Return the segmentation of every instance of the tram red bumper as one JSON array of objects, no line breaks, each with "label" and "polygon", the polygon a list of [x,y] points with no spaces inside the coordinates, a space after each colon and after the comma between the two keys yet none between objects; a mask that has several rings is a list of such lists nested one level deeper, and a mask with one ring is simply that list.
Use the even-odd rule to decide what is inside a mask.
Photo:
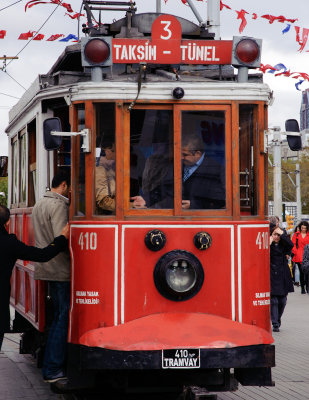
[{"label": "tram red bumper", "polygon": [[273,338],[268,332],[255,326],[239,323],[228,319],[213,315],[197,313],[161,313],[140,318],[118,326],[104,328],[100,328],[86,332],[80,339],[80,344],[90,347],[96,347],[113,350],[122,351],[146,351],[183,348],[218,349],[239,347],[241,346],[264,345],[273,343]]}]

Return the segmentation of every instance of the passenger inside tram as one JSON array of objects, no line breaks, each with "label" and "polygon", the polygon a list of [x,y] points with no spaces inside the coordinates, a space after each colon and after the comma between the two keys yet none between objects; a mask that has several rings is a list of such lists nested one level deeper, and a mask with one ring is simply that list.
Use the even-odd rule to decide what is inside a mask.
[{"label": "passenger inside tram", "polygon": [[115,150],[115,144],[112,140],[110,141],[106,140],[101,143],[101,154],[97,162],[96,171],[96,203],[98,208],[98,212],[104,214],[115,214],[115,201],[116,187],[115,164],[115,159],[116,155]]},{"label": "passenger inside tram", "polygon": [[182,209],[219,209],[225,207],[225,171],[217,161],[206,155],[204,142],[198,134],[185,134],[182,139],[182,161],[183,165],[182,182]]}]

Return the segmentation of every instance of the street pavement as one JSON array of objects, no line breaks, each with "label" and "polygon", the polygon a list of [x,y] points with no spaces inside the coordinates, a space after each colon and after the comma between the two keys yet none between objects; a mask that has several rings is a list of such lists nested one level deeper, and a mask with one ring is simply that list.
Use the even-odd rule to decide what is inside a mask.
[{"label": "street pavement", "polygon": [[[282,320],[282,324],[279,333],[274,333],[276,349],[276,367],[272,370],[275,387],[245,387],[239,386],[239,390],[235,392],[218,393],[217,400],[309,400],[309,295],[302,295],[299,288],[295,288],[295,293],[288,294],[288,302]],[[36,366],[35,360],[29,355],[19,355],[19,334],[8,334],[5,338],[0,359],[0,400],[50,400],[61,399],[62,397],[50,391],[50,385],[43,382],[40,371]]]}]

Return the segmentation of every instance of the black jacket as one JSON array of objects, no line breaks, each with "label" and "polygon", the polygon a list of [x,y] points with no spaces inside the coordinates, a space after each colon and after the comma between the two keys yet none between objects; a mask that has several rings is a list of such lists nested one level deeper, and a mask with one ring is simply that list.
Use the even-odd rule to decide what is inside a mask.
[{"label": "black jacket", "polygon": [[294,289],[291,274],[286,256],[290,254],[293,247],[293,243],[285,232],[281,235],[280,240],[277,244],[273,242],[270,247],[270,262],[271,284],[271,295],[277,295],[286,296],[290,292],[294,292]]},{"label": "black jacket", "polygon": [[190,209],[219,209],[225,207],[225,169],[217,162],[213,159],[206,156],[201,164],[194,172],[183,184],[183,194],[182,198],[185,200],[190,200]]},{"label": "black jacket", "polygon": [[10,280],[12,271],[17,259],[44,262],[48,261],[62,251],[67,248],[67,239],[62,235],[55,238],[53,243],[42,249],[27,245],[17,239],[16,235],[8,233],[4,227],[5,226],[0,226],[0,331],[8,332],[9,328],[10,316],[9,312],[10,290],[11,292]]}]

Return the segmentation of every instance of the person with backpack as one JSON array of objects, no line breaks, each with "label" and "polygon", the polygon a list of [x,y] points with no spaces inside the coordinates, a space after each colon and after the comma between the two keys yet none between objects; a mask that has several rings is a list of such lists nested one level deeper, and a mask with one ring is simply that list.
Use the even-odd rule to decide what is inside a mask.
[{"label": "person with backpack", "polygon": [[309,234],[308,230],[309,226],[307,221],[302,221],[299,225],[300,231],[295,233],[292,238],[292,243],[293,241],[294,246],[292,250],[293,256],[293,262],[298,266],[300,274],[301,293],[304,294],[309,291],[308,284],[308,278],[304,275],[302,267],[303,255],[304,249],[307,244],[309,244]]}]

